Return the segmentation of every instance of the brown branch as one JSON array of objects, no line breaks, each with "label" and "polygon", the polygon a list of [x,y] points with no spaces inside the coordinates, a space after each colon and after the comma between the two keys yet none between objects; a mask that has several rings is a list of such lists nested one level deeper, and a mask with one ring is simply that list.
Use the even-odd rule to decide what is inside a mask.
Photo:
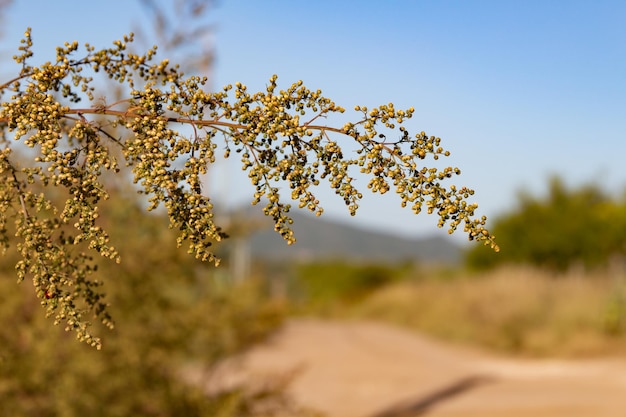
[{"label": "brown branch", "polygon": [[30,217],[25,202],[23,194],[21,190],[21,182],[18,180],[15,167],[7,161],[9,167],[11,171],[11,174],[15,183],[15,188],[17,191],[23,214],[25,220],[28,221]]},{"label": "brown branch", "polygon": [[33,75],[33,73],[29,73],[27,74],[23,74],[12,79],[8,81],[1,85],[0,86],[0,91],[2,91],[8,87],[12,84],[25,78],[27,78]]},{"label": "brown branch", "polygon": [[[247,125],[225,122],[217,120],[192,120],[188,118],[178,117],[165,117],[165,120],[170,123],[191,124],[197,127],[209,127],[218,126],[225,127],[237,130],[245,130]],[[144,115],[138,114],[133,111],[121,111],[108,109],[101,109],[87,108],[85,109],[71,109],[65,113],[68,114],[101,114],[126,118],[134,118],[143,117]],[[329,131],[342,134],[347,134],[343,129],[320,125],[306,125],[307,128],[312,130]],[[4,121],[1,117],[0,121]]]},{"label": "brown branch", "polygon": [[[105,108],[93,108],[69,109],[65,114],[85,115],[86,114],[115,116],[123,118],[137,118],[145,116],[134,112],[137,107],[124,111],[110,109],[110,105]],[[178,117],[165,117],[164,119],[169,123],[191,124],[197,127],[217,127],[217,126],[230,128],[236,130],[245,130],[247,125],[225,122],[217,120],[192,120],[188,118]],[[327,131],[347,135],[344,129],[320,125],[305,125],[306,128],[325,132]],[[6,117],[0,117],[0,123],[8,123],[9,119]]]}]

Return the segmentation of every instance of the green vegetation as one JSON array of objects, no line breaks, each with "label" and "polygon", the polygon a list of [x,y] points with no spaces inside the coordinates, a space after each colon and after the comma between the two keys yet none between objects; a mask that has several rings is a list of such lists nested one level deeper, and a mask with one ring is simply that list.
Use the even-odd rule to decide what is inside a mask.
[{"label": "green vegetation", "polygon": [[537,198],[527,195],[521,196],[518,208],[494,220],[492,230],[503,249],[496,257],[479,247],[472,248],[467,254],[467,264],[474,268],[485,268],[510,263],[534,265],[562,271],[577,264],[589,267],[606,266],[610,261],[626,254],[626,198],[616,199],[609,196],[597,186],[590,185],[571,190],[567,189],[559,178],[555,178],[550,182],[549,193],[545,198]]},{"label": "green vegetation", "polygon": [[400,280],[408,271],[409,267],[396,267],[380,264],[357,264],[335,261],[336,262],[299,264],[295,268],[295,291],[300,304],[308,312],[319,314],[331,311],[336,307],[357,302],[373,292],[393,282]]}]

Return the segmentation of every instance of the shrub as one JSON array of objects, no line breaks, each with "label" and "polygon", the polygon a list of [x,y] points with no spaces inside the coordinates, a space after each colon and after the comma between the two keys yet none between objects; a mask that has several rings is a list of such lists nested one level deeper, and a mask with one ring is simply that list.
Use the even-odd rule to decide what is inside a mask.
[{"label": "shrub", "polygon": [[597,186],[589,185],[571,190],[566,188],[560,179],[554,177],[550,183],[548,195],[544,199],[521,194],[518,208],[495,219],[493,229],[503,249],[496,257],[479,247],[471,248],[466,254],[467,265],[476,268],[485,268],[504,263],[530,264],[560,270],[564,270],[575,264],[580,264],[590,267],[605,266],[614,256],[623,256],[626,252],[626,201],[612,199]]}]

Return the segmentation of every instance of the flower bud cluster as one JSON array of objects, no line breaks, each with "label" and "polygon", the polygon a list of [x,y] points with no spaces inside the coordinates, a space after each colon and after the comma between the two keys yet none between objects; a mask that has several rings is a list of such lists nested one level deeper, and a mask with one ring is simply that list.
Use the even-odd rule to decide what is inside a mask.
[{"label": "flower bud cluster", "polygon": [[[171,227],[179,231],[178,245],[188,244],[188,251],[199,259],[217,262],[212,245],[226,237],[214,220],[212,203],[202,188],[202,177],[215,160],[218,141],[223,141],[224,158],[237,153],[253,187],[252,204],[264,203],[263,212],[274,219],[275,230],[290,243],[295,242],[289,215],[292,202],[321,216],[323,209],[313,190],[323,179],[345,203],[351,215],[356,213],[363,195],[356,185],[357,172],[369,176],[367,188],[376,193],[397,192],[401,206],[437,215],[439,227],[448,226],[451,233],[461,225],[469,237],[496,248],[494,239],[484,227],[485,217],[475,218],[476,205],[466,202],[473,190],[443,184],[461,171],[450,166],[442,169],[424,166],[424,159],[448,156],[438,138],[421,132],[411,136],[403,124],[412,117],[415,109],[399,110],[391,102],[373,109],[357,106],[358,120],[338,128],[320,123],[324,118],[346,111],[316,90],[310,90],[299,80],[284,90],[278,89],[277,76],[272,76],[265,90],[252,94],[244,84],[227,85],[219,92],[205,91],[206,78],[186,77],[167,61],[152,63],[156,48],[141,56],[125,51],[132,35],[115,42],[112,48],[97,51],[87,44],[84,58],[72,58],[79,48],[75,41],[57,49],[56,61],[37,67],[27,65],[32,45],[29,30],[15,60],[23,65],[19,77],[0,85],[0,125],[2,129],[0,163],[0,244],[4,250],[8,244],[9,219],[13,219],[21,259],[17,266],[20,279],[30,275],[43,305],[56,322],[64,322],[81,339],[98,346],[100,341],[90,334],[84,313],[90,311],[108,326],[112,325],[96,280],[89,278],[94,268],[89,252],[119,261],[119,255],[98,223],[100,201],[109,197],[104,174],[120,172],[115,155],[120,155],[132,169],[134,180],[149,197],[150,210],[162,205],[167,209]],[[93,79],[83,74],[90,71],[103,74],[127,87],[130,97],[112,104],[94,97]],[[11,158],[11,141],[7,132],[33,150],[32,164],[21,168]],[[357,146],[356,157],[348,158],[343,148]],[[67,197],[62,205],[54,204],[59,189]],[[75,106],[82,101],[91,103],[81,108]]]}]

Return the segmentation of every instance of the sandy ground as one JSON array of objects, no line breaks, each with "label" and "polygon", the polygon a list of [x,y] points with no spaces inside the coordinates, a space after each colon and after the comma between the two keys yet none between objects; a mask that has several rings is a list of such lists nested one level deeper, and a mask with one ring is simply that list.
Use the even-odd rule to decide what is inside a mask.
[{"label": "sandy ground", "polygon": [[425,415],[432,417],[550,416],[583,417],[626,417],[626,360],[607,359],[583,361],[525,360],[498,358],[482,353],[450,346],[396,327],[372,322],[342,322],[301,319],[291,321],[268,342],[256,348],[237,361],[237,365],[254,378],[292,373],[290,389],[296,401],[324,412],[331,417],[407,417]]}]

